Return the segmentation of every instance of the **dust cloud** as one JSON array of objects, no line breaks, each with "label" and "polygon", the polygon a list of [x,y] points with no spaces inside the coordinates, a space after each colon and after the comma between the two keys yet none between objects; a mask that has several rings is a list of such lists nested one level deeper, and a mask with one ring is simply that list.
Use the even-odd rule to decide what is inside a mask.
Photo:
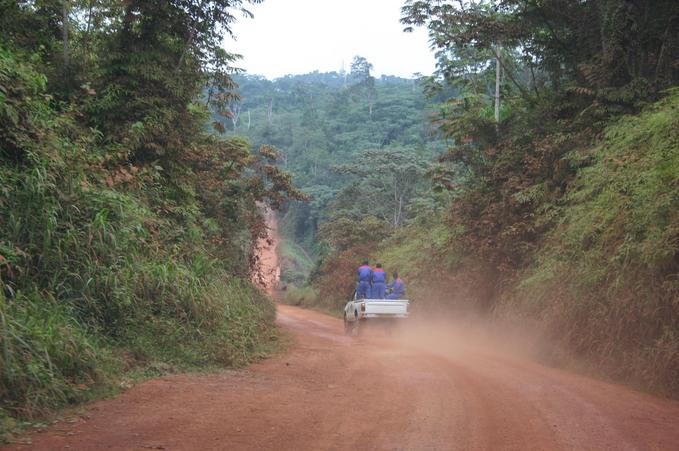
[{"label": "dust cloud", "polygon": [[550,356],[555,348],[537,328],[495,319],[489,319],[470,313],[460,315],[418,312],[407,319],[391,325],[367,327],[363,334],[366,339],[379,339],[388,338],[395,345],[406,349],[424,352],[446,358],[463,359],[473,356],[482,358],[530,361],[548,364],[553,360]]}]

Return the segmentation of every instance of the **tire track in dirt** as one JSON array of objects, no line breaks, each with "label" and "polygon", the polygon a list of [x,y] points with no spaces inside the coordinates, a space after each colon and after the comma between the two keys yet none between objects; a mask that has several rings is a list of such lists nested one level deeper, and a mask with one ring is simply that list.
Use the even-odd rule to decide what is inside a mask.
[{"label": "tire track in dirt", "polygon": [[292,333],[296,341],[288,352],[244,369],[225,371],[216,375],[186,375],[165,377],[140,384],[114,399],[92,403],[75,423],[60,423],[41,434],[33,434],[33,446],[15,446],[2,449],[134,450],[139,449],[199,450],[321,450],[369,449],[384,450],[674,450],[679,443],[679,404],[524,360],[473,351],[425,348],[409,340],[389,339],[374,335],[355,339],[344,336],[342,321],[316,312],[283,305],[278,307],[278,324]]}]

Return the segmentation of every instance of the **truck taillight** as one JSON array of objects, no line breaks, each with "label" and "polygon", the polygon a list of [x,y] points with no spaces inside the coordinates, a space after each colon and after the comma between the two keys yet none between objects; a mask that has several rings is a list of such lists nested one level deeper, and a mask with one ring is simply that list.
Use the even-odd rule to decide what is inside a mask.
[{"label": "truck taillight", "polygon": [[365,303],[361,303],[361,307],[360,307],[362,312],[365,312],[366,308],[366,307]]}]

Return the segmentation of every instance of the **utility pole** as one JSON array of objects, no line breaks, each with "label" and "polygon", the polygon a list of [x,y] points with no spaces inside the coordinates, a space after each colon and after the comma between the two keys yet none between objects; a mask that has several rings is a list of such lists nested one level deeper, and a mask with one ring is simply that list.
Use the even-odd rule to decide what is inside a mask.
[{"label": "utility pole", "polygon": [[495,115],[496,131],[499,131],[500,111],[500,95],[501,73],[501,66],[500,59],[501,47],[500,43],[497,43],[495,48],[496,58],[496,74],[495,97]]},{"label": "utility pole", "polygon": [[267,112],[267,116],[268,122],[271,126],[272,123],[273,111],[273,104],[274,100],[272,96]]},{"label": "utility pole", "polygon": [[346,73],[344,60],[342,60],[340,71],[339,73],[343,80],[343,88],[346,87],[346,83],[347,77]]},{"label": "utility pole", "polygon": [[68,0],[62,0],[62,30],[63,52],[63,57],[64,69],[69,65],[69,55],[68,38],[69,16],[69,11]]}]

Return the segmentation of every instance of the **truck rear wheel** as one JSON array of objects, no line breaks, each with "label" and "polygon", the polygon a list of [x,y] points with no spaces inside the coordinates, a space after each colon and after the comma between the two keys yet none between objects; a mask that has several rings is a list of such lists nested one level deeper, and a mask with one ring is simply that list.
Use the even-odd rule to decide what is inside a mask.
[{"label": "truck rear wheel", "polygon": [[347,319],[347,315],[345,311],[344,316],[344,330],[346,335],[350,335],[352,334],[353,324],[349,321]]},{"label": "truck rear wheel", "polygon": [[357,337],[360,335],[360,321],[359,321],[357,312],[355,312],[355,319],[352,324],[352,328],[351,333],[352,336]]}]

